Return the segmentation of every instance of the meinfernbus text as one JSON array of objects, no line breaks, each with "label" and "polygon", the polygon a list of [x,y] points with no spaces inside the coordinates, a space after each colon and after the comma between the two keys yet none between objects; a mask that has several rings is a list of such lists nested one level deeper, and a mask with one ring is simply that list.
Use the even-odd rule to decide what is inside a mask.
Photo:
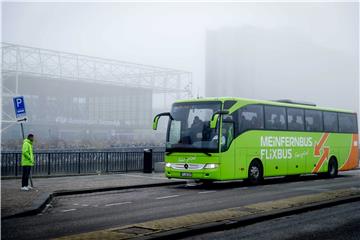
[{"label": "meinfernbus text", "polygon": [[172,105],[171,112],[162,113],[155,116],[152,129],[157,130],[158,121],[161,116],[169,116],[166,142],[165,171],[166,177],[171,178],[193,179],[207,182],[223,180],[230,180],[245,179],[254,184],[260,183],[264,177],[307,174],[322,174],[331,177],[337,176],[338,172],[358,168],[358,129],[356,113],[344,110],[321,108],[313,104],[296,102],[289,100],[266,101],[237,98],[210,98],[178,101]]}]

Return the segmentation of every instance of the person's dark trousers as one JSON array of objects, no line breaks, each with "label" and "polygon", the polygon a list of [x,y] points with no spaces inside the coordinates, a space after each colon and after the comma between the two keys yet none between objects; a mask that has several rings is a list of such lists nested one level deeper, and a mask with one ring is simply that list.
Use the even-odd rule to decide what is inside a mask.
[{"label": "person's dark trousers", "polygon": [[31,167],[29,166],[23,166],[22,182],[22,187],[26,187],[28,186],[28,182],[31,169]]}]

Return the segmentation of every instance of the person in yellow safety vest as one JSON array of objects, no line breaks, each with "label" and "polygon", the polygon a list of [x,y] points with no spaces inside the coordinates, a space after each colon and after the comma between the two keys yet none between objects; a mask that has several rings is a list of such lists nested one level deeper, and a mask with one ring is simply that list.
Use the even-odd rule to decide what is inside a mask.
[{"label": "person in yellow safety vest", "polygon": [[21,165],[23,170],[22,177],[22,185],[21,190],[24,191],[29,191],[31,188],[28,183],[31,170],[31,167],[34,166],[34,162],[33,147],[34,136],[33,134],[29,134],[26,139],[24,139],[22,147],[22,152]]}]

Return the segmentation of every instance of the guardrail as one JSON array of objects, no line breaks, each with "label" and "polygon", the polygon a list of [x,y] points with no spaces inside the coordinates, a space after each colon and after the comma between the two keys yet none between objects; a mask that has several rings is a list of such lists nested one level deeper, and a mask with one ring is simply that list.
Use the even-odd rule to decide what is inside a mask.
[{"label": "guardrail", "polygon": [[[32,170],[32,175],[60,175],[67,174],[71,175],[76,174],[114,172],[120,172],[139,171],[143,170],[144,152],[142,151],[72,151],[53,152],[43,151],[34,153],[35,160],[35,164]],[[1,152],[1,176],[19,176],[22,174],[21,161],[21,152]],[[164,161],[164,151],[153,151],[153,168],[155,162],[160,162]]]}]

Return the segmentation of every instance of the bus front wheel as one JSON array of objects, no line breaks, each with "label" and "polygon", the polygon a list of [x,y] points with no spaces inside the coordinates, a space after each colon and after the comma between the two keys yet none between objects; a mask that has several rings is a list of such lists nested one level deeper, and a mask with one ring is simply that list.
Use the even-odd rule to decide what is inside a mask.
[{"label": "bus front wheel", "polygon": [[255,161],[252,161],[249,167],[248,174],[248,179],[247,179],[250,184],[254,185],[259,184],[262,182],[263,178],[263,170],[261,162],[257,160],[253,160]]},{"label": "bus front wheel", "polygon": [[331,178],[333,178],[337,176],[338,174],[338,164],[336,159],[335,158],[331,158],[329,161],[328,166],[327,176]]}]

